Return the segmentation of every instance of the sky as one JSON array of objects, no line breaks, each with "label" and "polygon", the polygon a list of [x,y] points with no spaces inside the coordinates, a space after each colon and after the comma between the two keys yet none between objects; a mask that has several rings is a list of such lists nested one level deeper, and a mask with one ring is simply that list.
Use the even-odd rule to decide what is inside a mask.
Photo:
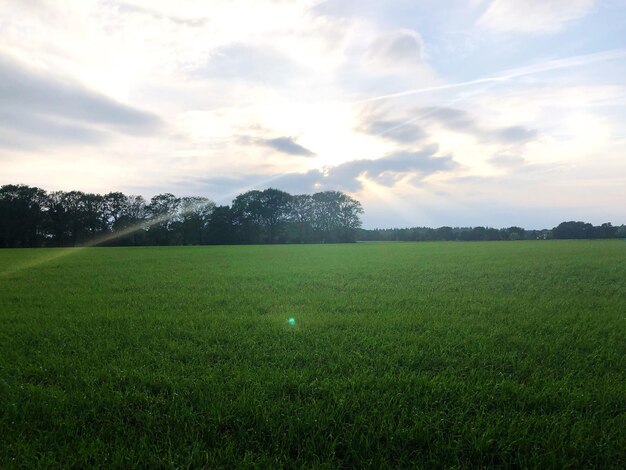
[{"label": "sky", "polygon": [[223,205],[244,191],[272,187],[298,194],[329,190],[344,191],[364,204],[363,227],[472,226],[550,228],[565,220],[626,224],[626,0],[293,0],[194,1],[190,0],[0,0],[0,184],[31,184],[48,190],[117,191],[149,197],[169,191],[179,196],[205,196]]}]

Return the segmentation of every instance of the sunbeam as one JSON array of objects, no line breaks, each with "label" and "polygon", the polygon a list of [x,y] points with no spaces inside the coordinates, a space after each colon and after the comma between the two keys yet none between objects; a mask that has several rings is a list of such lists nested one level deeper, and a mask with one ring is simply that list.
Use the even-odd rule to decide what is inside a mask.
[{"label": "sunbeam", "polygon": [[109,233],[100,235],[93,238],[74,247],[56,248],[51,250],[39,258],[6,268],[0,271],[0,275],[6,276],[47,263],[78,253],[85,248],[99,246],[125,237],[137,232],[148,230],[151,227],[177,218],[193,212],[193,211],[207,207],[213,204],[211,200],[205,203],[188,204],[184,210],[175,213],[162,215],[154,218],[143,220],[129,227]]}]

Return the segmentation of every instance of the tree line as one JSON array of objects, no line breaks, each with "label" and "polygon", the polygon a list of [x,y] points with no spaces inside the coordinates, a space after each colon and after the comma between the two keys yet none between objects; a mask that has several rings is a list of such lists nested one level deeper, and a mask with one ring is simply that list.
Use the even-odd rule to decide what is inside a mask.
[{"label": "tree line", "polygon": [[357,239],[364,241],[489,241],[508,240],[587,239],[626,238],[626,225],[614,226],[610,223],[604,223],[598,226],[578,221],[570,221],[561,223],[552,229],[530,230],[515,226],[500,229],[480,226],[474,227],[453,227],[445,226],[437,228],[421,227],[366,230],[360,228]]},{"label": "tree line", "polygon": [[230,205],[218,205],[205,197],[177,197],[170,193],[156,195],[148,201],[141,196],[112,192],[103,195],[78,191],[60,191],[48,192],[40,188],[23,185],[5,185],[0,187],[0,247],[31,247],[105,245],[190,245],[213,244],[304,243],[354,242],[361,223],[362,208],[360,203],[342,192],[326,191],[310,195],[294,195],[272,188],[261,191],[248,191],[236,197]]},{"label": "tree line", "polygon": [[563,222],[552,229],[530,230],[515,226],[501,229],[486,227],[421,227],[366,230],[361,228],[361,203],[341,192],[325,191],[310,195],[294,195],[275,189],[248,191],[236,197],[230,205],[218,205],[205,197],[177,197],[170,193],[158,194],[148,201],[141,196],[112,192],[103,195],[78,191],[61,191],[47,192],[40,188],[23,185],[5,185],[0,187],[0,247],[32,247],[102,245],[188,245],[221,244],[311,243],[370,241],[467,241],[565,239],[626,238],[626,225],[614,226],[609,222],[595,227],[589,223],[573,221]]}]

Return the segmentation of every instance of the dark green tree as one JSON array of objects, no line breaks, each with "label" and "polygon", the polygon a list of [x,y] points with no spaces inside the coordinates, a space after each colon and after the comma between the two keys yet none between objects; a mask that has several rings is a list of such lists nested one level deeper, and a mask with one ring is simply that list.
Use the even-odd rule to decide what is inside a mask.
[{"label": "dark green tree", "polygon": [[196,245],[205,243],[205,239],[204,235],[210,222],[212,213],[215,207],[215,203],[204,197],[181,197],[179,223],[181,243],[185,245]]},{"label": "dark green tree", "polygon": [[180,199],[170,193],[164,193],[152,197],[150,202],[147,207],[147,213],[149,217],[148,227],[148,237],[152,244],[159,245],[169,245],[173,239],[172,234],[172,228],[177,221],[180,205]]},{"label": "dark green tree", "polygon": [[45,191],[39,188],[22,185],[5,185],[0,188],[0,247],[27,247],[40,246],[46,241],[45,224],[47,205],[47,196]]},{"label": "dark green tree", "polygon": [[216,206],[211,213],[209,223],[205,235],[205,243],[212,244],[231,244],[238,243],[236,236],[232,209],[228,206]]}]

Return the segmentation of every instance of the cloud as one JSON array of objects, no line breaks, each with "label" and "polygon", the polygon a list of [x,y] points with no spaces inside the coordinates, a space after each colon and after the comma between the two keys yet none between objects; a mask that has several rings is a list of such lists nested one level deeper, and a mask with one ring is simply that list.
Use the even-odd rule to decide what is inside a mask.
[{"label": "cloud", "polygon": [[375,39],[368,49],[365,55],[365,61],[370,64],[381,66],[389,66],[393,67],[420,64],[424,56],[423,48],[424,49],[422,37],[416,32],[411,30],[400,30],[382,35]]},{"label": "cloud", "polygon": [[470,135],[483,142],[510,144],[522,144],[536,139],[539,135],[537,130],[523,126],[515,125],[493,128],[481,123],[480,118],[464,110],[445,106],[426,106],[411,110],[400,116],[396,113],[393,118],[387,117],[390,112],[380,108],[373,111],[367,109],[362,115],[361,122],[357,129],[362,132],[394,141],[400,144],[410,144],[425,140],[428,136],[432,136],[434,132],[428,132],[430,126],[434,125],[443,127],[449,130]]},{"label": "cloud", "polygon": [[377,159],[363,159],[350,161],[326,170],[319,182],[325,188],[341,187],[352,192],[359,190],[362,186],[358,178],[362,176],[386,186],[394,186],[396,181],[409,174],[416,174],[420,180],[433,173],[452,170],[458,166],[451,156],[434,156],[438,149],[437,146],[429,146],[423,150],[415,152],[405,151],[399,151]]},{"label": "cloud", "polygon": [[202,180],[202,184],[207,186],[212,191],[216,190],[222,193],[234,194],[251,189],[262,189],[266,187],[273,187],[293,193],[309,193],[326,190],[340,190],[350,192],[356,192],[362,189],[363,185],[359,178],[364,177],[385,186],[392,187],[401,179],[408,176],[413,176],[415,180],[419,181],[432,174],[456,169],[458,165],[451,156],[435,156],[438,150],[437,146],[429,146],[420,151],[412,152],[405,151],[395,152],[377,159],[362,159],[350,161],[339,165],[310,170],[303,173],[292,172],[268,178],[268,175],[248,175],[237,178],[210,178]]},{"label": "cloud", "polygon": [[246,145],[259,145],[269,147],[279,152],[295,156],[312,157],[316,155],[314,152],[296,142],[293,137],[288,137],[284,136],[273,138],[265,138],[253,137],[246,135],[242,135],[236,140],[240,143]]},{"label": "cloud", "polygon": [[355,130],[372,136],[379,137],[401,144],[415,144],[425,139],[428,135],[423,128],[404,116],[398,118],[390,110],[375,104],[364,107],[359,118],[360,121]]},{"label": "cloud", "polygon": [[464,110],[448,107],[424,107],[413,111],[425,122],[433,122],[453,131],[465,133],[473,136],[482,142],[491,143],[495,142],[505,144],[522,144],[536,139],[540,134],[537,130],[523,126],[515,125],[494,128],[480,122],[479,116],[475,116]]},{"label": "cloud", "polygon": [[414,110],[415,114],[423,116],[423,119],[427,121],[436,122],[451,130],[472,133],[479,133],[476,121],[469,113],[463,110],[444,106],[432,106]]},{"label": "cloud", "polygon": [[479,26],[498,32],[510,32],[536,34],[555,33],[565,28],[567,24],[589,13],[594,6],[595,0],[526,0],[522,1],[500,0],[493,0],[478,21]]},{"label": "cloud", "polygon": [[503,155],[499,154],[492,157],[488,160],[491,165],[498,168],[513,168],[522,166],[525,162],[524,158],[518,155]]},{"label": "cloud", "polygon": [[214,78],[266,84],[283,84],[298,78],[302,72],[299,66],[288,58],[289,57],[273,47],[265,47],[239,43],[222,47],[213,52],[205,66],[192,72],[193,78]]},{"label": "cloud", "polygon": [[393,119],[375,119],[365,121],[357,130],[373,136],[379,136],[392,141],[402,144],[412,144],[422,141],[427,135],[425,131],[420,127],[412,123],[401,120]]},{"label": "cloud", "polygon": [[[369,215],[373,206],[387,199],[410,220],[422,221],[422,211],[432,211],[434,224],[451,208],[472,223],[484,223],[477,208],[506,194],[519,206],[535,208],[558,199],[567,207],[581,207],[591,201],[623,219],[625,209],[618,203],[624,184],[626,143],[623,81],[626,52],[623,32],[624,1],[555,0],[474,0],[448,8],[453,2],[348,0],[259,1],[67,0],[0,1],[0,183],[23,182],[49,188],[101,191],[141,188],[231,198],[248,188],[281,187],[293,193],[334,189],[355,190]],[[536,173],[533,164],[570,164],[571,172]],[[601,170],[592,191],[584,191],[576,178]],[[362,107],[376,104],[389,112],[362,115]],[[466,214],[467,193],[488,194],[474,199],[472,212]],[[440,146],[423,157],[415,153],[431,142]],[[447,191],[450,205],[438,205],[436,192]],[[168,121],[167,129],[159,128],[159,118],[142,110],[153,110]],[[464,176],[469,178],[464,186],[453,179]],[[580,55],[563,57],[567,50]],[[565,34],[538,36],[565,30]]]},{"label": "cloud", "polygon": [[7,110],[0,107],[0,147],[8,148],[35,149],[47,143],[52,142],[63,144],[94,144],[104,141],[106,137],[105,132],[60,119],[56,119],[17,110]]},{"label": "cloud", "polygon": [[31,69],[0,55],[0,126],[38,139],[80,143],[97,142],[106,136],[98,127],[127,134],[144,134],[154,132],[162,121],[153,114],[128,106],[85,88],[73,81],[68,81]]},{"label": "cloud", "polygon": [[406,144],[415,143],[424,139],[427,135],[425,131],[420,127],[412,123],[408,123],[398,120],[378,120],[370,123],[367,129],[367,133],[374,135],[378,135],[396,142]]},{"label": "cloud", "polygon": [[528,128],[523,126],[509,126],[507,127],[500,128],[491,132],[491,136],[495,139],[505,143],[525,143],[534,140],[539,136],[539,132],[535,129]]},{"label": "cloud", "polygon": [[145,15],[158,20],[167,20],[179,25],[194,27],[198,27],[205,26],[209,21],[209,19],[204,17],[194,18],[193,17],[187,18],[177,16],[163,13],[158,10],[149,8],[142,6],[124,2],[121,2],[116,5],[120,12],[124,14],[125,13]]},{"label": "cloud", "polygon": [[477,120],[464,110],[441,106],[435,106],[416,108],[400,113],[379,107],[370,105],[363,112],[358,130],[374,136],[378,136],[404,144],[413,143],[425,139],[428,135],[425,128],[431,125],[436,124],[455,131],[478,134],[482,133],[477,124]]},{"label": "cloud", "polygon": [[268,146],[283,153],[292,155],[310,157],[315,156],[315,153],[308,149],[302,146],[297,143],[290,137],[277,137],[279,138],[267,139],[262,140],[263,143]]}]

